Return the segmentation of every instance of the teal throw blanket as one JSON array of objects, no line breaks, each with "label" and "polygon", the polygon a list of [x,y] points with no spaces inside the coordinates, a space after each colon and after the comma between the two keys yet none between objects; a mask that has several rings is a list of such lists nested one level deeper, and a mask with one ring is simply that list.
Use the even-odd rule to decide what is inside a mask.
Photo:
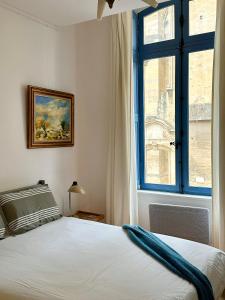
[{"label": "teal throw blanket", "polygon": [[123,228],[127,233],[129,237],[136,245],[142,249],[148,254],[154,258],[172,272],[195,286],[198,296],[199,300],[214,300],[213,290],[210,282],[206,276],[197,268],[190,263],[185,259],[178,253],[152,233],[143,229],[143,228],[137,225],[132,226],[130,225],[123,225]]}]

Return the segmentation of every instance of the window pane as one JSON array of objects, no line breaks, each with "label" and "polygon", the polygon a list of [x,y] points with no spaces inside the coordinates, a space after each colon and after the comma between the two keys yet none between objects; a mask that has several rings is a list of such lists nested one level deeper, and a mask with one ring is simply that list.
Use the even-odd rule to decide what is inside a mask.
[{"label": "window pane", "polygon": [[174,15],[174,5],[167,7],[159,10],[149,15],[144,18],[144,44],[147,44],[159,42],[174,39],[175,37],[175,33],[174,35],[175,30]]},{"label": "window pane", "polygon": [[212,100],[212,84],[213,62],[213,50],[208,50],[206,51],[195,52],[189,54],[189,182],[190,186],[211,187],[211,122]]},{"label": "window pane", "polygon": [[176,180],[175,167],[175,147],[169,143],[175,141],[175,56],[167,57],[148,60],[144,61],[144,91],[145,121],[145,182],[156,184],[165,184],[174,185]]},{"label": "window pane", "polygon": [[200,34],[215,31],[216,21],[216,1],[218,0],[191,0],[193,1],[189,1],[189,5],[190,9],[189,18],[189,34],[192,35]]}]

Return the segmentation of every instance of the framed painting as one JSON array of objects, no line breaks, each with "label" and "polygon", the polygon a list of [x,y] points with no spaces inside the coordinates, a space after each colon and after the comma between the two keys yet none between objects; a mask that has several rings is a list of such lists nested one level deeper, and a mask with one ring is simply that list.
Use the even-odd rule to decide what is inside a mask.
[{"label": "framed painting", "polygon": [[68,93],[32,86],[28,86],[27,127],[27,146],[29,149],[36,148],[63,147],[70,147],[74,145],[74,95]]}]

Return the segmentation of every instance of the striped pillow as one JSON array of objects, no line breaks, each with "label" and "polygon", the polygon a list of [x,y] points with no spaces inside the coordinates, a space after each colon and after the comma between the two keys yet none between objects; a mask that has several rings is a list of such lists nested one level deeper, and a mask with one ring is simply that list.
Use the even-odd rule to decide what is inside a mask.
[{"label": "striped pillow", "polygon": [[20,234],[33,229],[37,227],[60,218],[61,217],[59,209],[57,206],[51,191],[47,185],[36,186],[36,187],[18,191],[12,192],[7,192],[4,194],[0,194],[0,204],[7,220],[10,231],[15,234]]},{"label": "striped pillow", "polygon": [[6,236],[6,227],[3,214],[1,208],[0,209],[0,239],[4,239]]}]

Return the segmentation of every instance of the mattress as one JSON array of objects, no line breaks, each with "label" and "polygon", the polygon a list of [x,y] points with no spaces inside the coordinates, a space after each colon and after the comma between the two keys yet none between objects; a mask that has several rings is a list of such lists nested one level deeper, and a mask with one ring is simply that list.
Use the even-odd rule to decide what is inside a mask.
[{"label": "mattress", "polygon": [[[71,218],[62,218],[19,236],[8,238],[0,242],[0,300],[54,300],[58,299],[69,300],[198,300],[198,298],[194,287],[190,284],[172,273],[132,243],[123,230],[119,227]],[[217,249],[201,244],[167,236],[157,235],[208,276],[212,284],[216,300],[221,295],[225,287],[225,254]]]}]

